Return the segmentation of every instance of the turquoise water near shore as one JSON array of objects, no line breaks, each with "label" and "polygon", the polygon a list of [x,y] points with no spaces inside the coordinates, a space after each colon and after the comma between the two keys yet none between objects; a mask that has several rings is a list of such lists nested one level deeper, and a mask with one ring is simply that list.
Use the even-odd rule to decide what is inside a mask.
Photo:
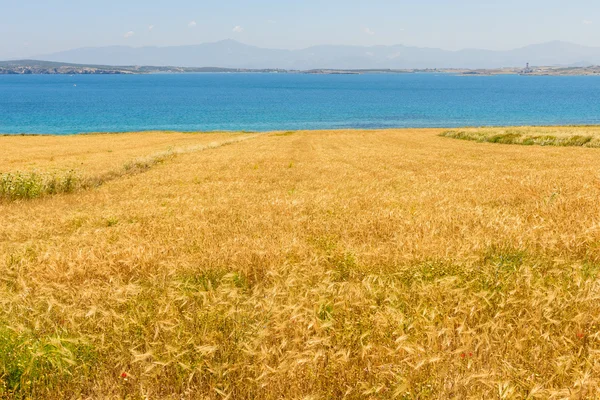
[{"label": "turquoise water near shore", "polygon": [[60,134],[154,130],[201,131],[226,130],[266,131],[275,130],[351,128],[429,127],[600,124],[600,77],[592,76],[561,77],[543,76],[464,76],[437,74],[343,75],[269,74],[157,74],[148,75],[0,75],[0,133],[37,133]]}]

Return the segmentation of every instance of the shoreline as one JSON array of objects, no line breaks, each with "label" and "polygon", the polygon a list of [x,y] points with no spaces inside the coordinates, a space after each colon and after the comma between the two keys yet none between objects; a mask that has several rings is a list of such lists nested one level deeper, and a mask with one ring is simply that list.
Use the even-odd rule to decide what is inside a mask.
[{"label": "shoreline", "polygon": [[506,75],[529,76],[600,76],[600,66],[593,65],[578,67],[550,66],[514,67],[490,68],[449,68],[443,67],[421,68],[399,68],[395,69],[387,68],[360,68],[356,69],[334,68],[317,68],[304,70],[276,68],[242,68],[208,67],[147,66],[77,64],[31,60],[18,60],[16,61],[0,61],[0,75],[124,75],[205,74],[275,74],[308,75],[366,75],[370,74],[385,75],[426,74],[438,74],[462,76],[487,76]]},{"label": "shoreline", "polygon": [[354,132],[358,131],[367,132],[395,131],[442,130],[475,129],[540,128],[600,128],[600,123],[598,124],[554,124],[546,125],[542,124],[528,125],[474,125],[452,126],[438,127],[440,126],[420,127],[393,127],[371,128],[334,128],[312,129],[283,129],[259,131],[245,130],[171,130],[152,129],[142,130],[118,131],[104,131],[63,133],[0,133],[0,137],[58,137],[112,135],[161,133],[166,134],[196,134],[200,135],[211,134],[273,134],[287,132]]}]

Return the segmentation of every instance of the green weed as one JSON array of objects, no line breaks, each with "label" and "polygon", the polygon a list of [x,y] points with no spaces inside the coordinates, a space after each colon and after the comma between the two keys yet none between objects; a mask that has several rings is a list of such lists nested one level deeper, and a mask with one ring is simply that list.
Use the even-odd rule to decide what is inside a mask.
[{"label": "green weed", "polygon": [[481,143],[490,143],[505,144],[551,146],[574,147],[600,147],[600,141],[592,135],[581,135],[577,134],[571,135],[562,133],[553,135],[548,134],[540,135],[530,127],[521,129],[513,129],[505,130],[501,129],[459,130],[451,130],[440,133],[440,136],[450,138],[474,141]]},{"label": "green weed", "polygon": [[98,357],[92,346],[79,340],[70,340],[58,337],[38,337],[32,334],[17,332],[3,327],[0,331],[0,397],[13,398],[42,398],[58,389],[64,390],[68,388],[69,382],[78,381],[90,376],[90,372],[96,363]]},{"label": "green weed", "polygon": [[62,174],[42,174],[35,172],[20,172],[0,174],[0,199],[13,200],[39,198],[48,195],[63,193],[71,193],[81,186],[82,180],[72,171],[68,171]]}]

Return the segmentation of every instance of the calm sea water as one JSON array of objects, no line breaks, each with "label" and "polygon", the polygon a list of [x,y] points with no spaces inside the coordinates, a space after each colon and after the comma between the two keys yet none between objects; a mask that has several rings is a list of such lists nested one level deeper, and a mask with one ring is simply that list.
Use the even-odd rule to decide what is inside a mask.
[{"label": "calm sea water", "polygon": [[159,74],[155,75],[73,75],[0,75],[0,133],[41,133],[64,134],[101,131],[175,130],[185,131],[238,130],[256,131],[334,128],[437,127],[508,125],[600,124],[600,77],[546,77],[500,76],[481,77],[425,74],[371,75],[225,74]]}]

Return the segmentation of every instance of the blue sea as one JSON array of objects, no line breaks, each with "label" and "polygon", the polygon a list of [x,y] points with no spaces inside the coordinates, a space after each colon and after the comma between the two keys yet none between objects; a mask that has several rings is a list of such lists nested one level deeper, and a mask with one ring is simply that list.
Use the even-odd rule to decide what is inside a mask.
[{"label": "blue sea", "polygon": [[0,75],[0,133],[27,133],[70,134],[88,132],[111,132],[153,130],[201,131],[227,130],[232,131],[253,131],[348,128],[433,127],[535,125],[600,124],[600,77],[588,76],[563,77],[506,75],[502,76],[464,76],[426,73],[420,74],[309,75],[301,74],[175,74],[127,75]]}]

